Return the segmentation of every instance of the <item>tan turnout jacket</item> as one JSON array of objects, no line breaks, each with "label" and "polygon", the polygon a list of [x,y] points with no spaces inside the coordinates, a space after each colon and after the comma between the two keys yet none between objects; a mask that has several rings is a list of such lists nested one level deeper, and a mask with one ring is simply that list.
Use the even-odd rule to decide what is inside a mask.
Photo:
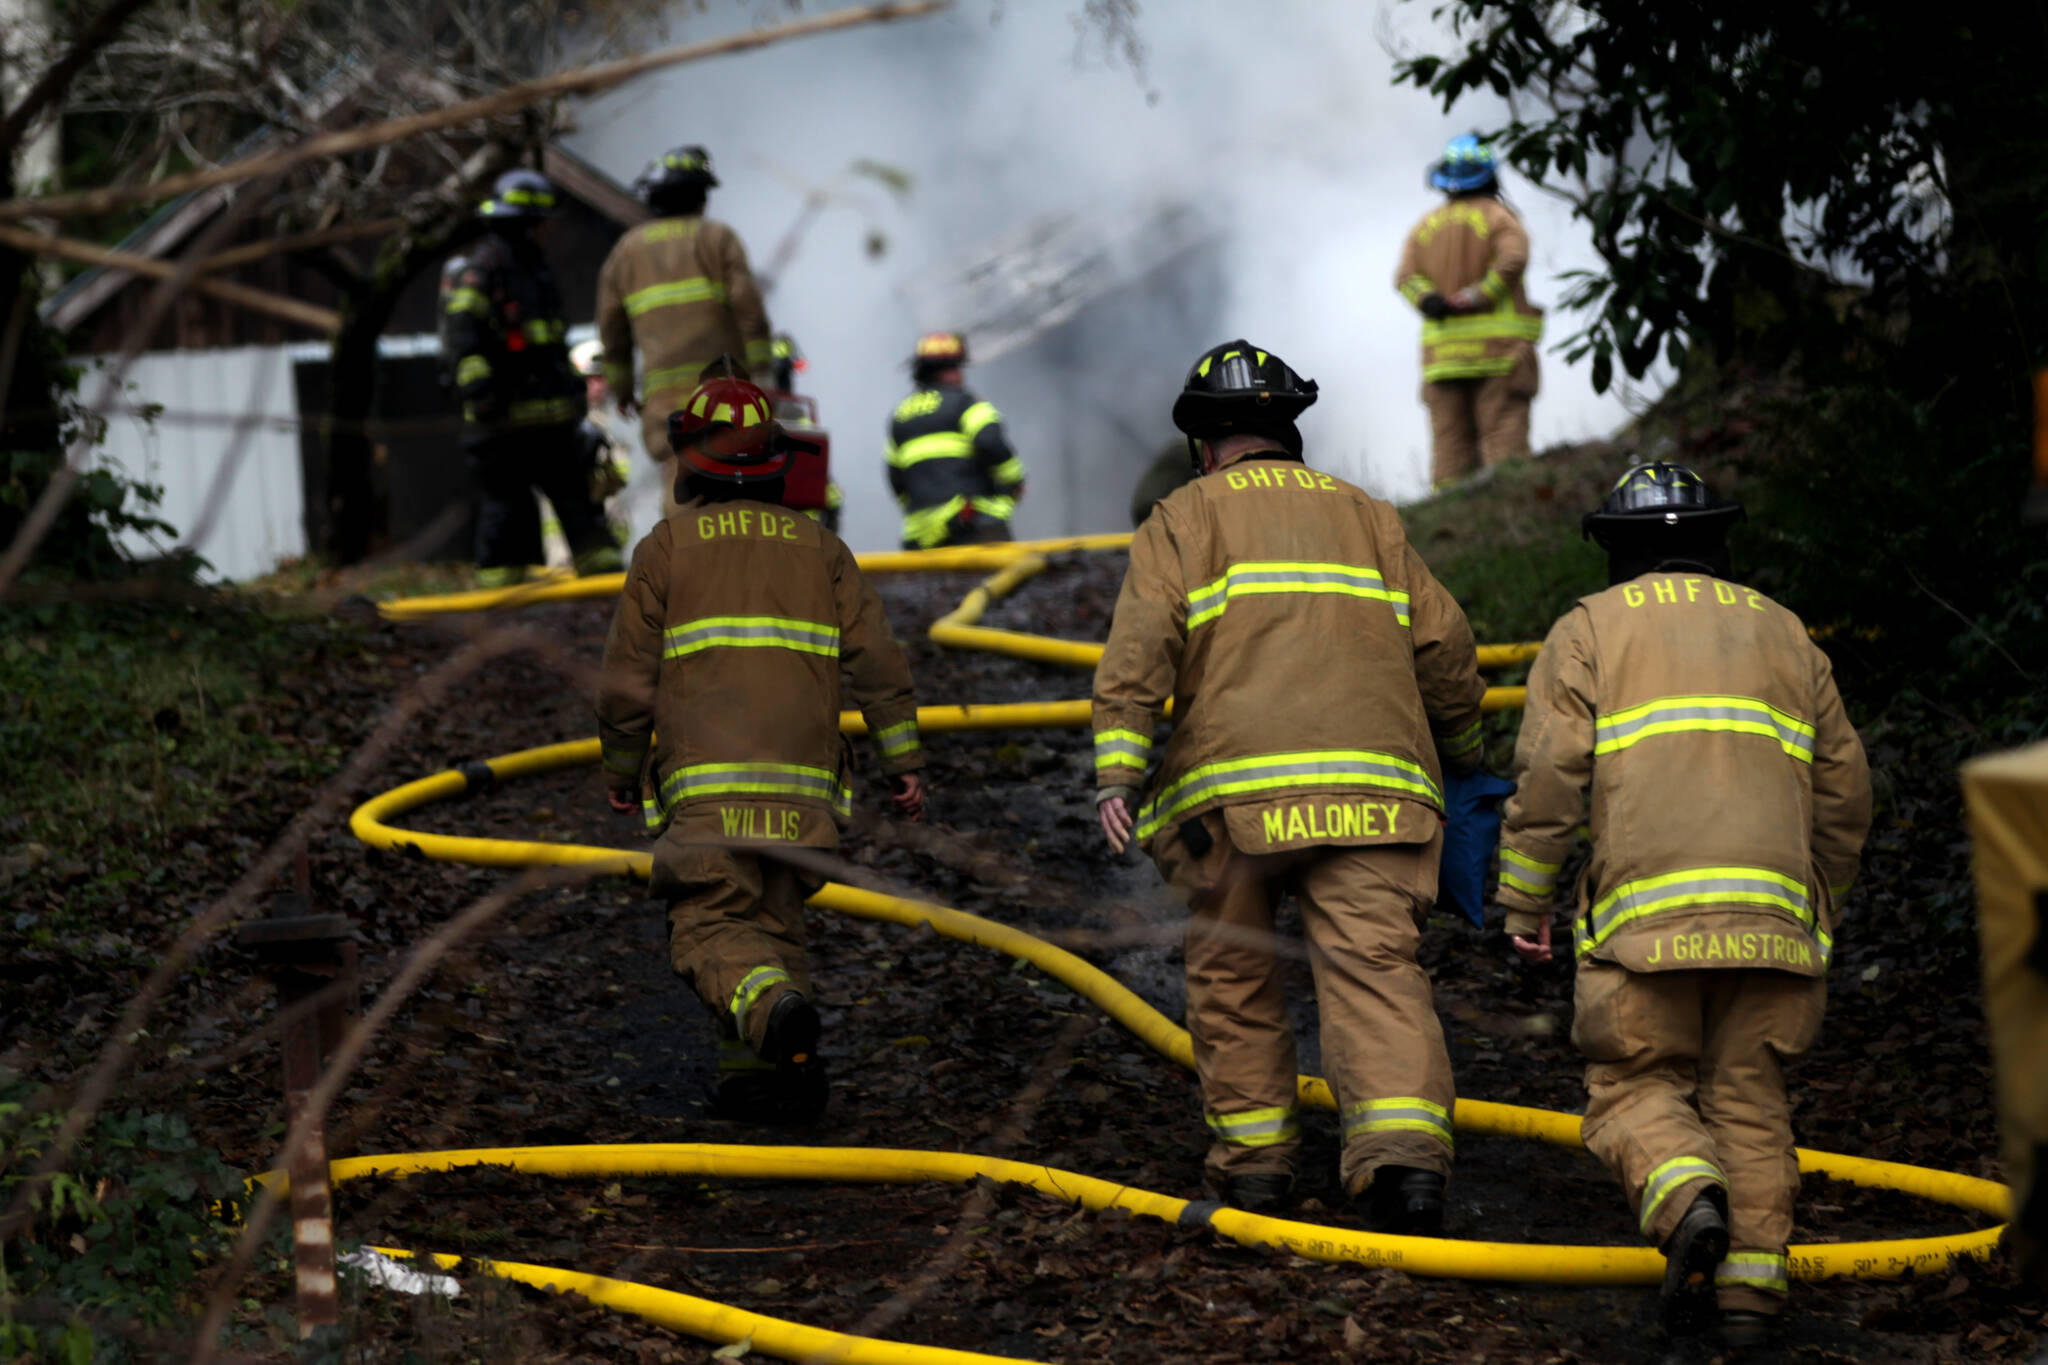
[{"label": "tan turnout jacket", "polygon": [[1396,288],[1413,305],[1432,292],[1446,297],[1474,285],[1493,303],[1490,310],[1423,322],[1422,362],[1425,382],[1507,374],[1541,336],[1542,312],[1529,303],[1523,287],[1530,256],[1530,241],[1517,216],[1497,199],[1482,194],[1451,199],[1422,218],[1408,234],[1396,274]]},{"label": "tan turnout jacket", "polygon": [[1795,614],[1754,590],[1701,573],[1654,572],[1583,599],[1554,626],[1532,671],[1516,759],[1517,791],[1505,806],[1499,894],[1511,933],[1533,933],[1583,821],[1591,834],[1592,855],[1578,890],[1577,954],[1641,971],[1734,967],[1824,975],[1840,900],[1854,877],[1870,821],[1871,793],[1865,753],[1845,714],[1826,659]]},{"label": "tan turnout jacket", "polygon": [[611,774],[640,776],[648,826],[657,830],[669,821],[706,842],[774,841],[830,847],[851,812],[850,754],[839,728],[841,667],[845,667],[885,773],[900,774],[923,767],[910,673],[877,596],[838,537],[799,511],[743,499],[724,503],[690,502],[655,527],[636,549],[607,640],[598,706],[603,763]]},{"label": "tan turnout jacket", "polygon": [[1222,806],[1233,843],[1250,854],[1321,845],[1422,842],[1441,826],[1440,754],[1466,768],[1478,755],[1482,682],[1466,617],[1408,543],[1393,507],[1336,478],[1268,449],[1252,453],[1169,494],[1138,529],[1094,691],[1093,719],[1099,787],[1139,786],[1152,755],[1154,729],[1170,697],[1176,726],[1136,815],[1138,839],[1148,847],[1205,811]]},{"label": "tan turnout jacket", "polygon": [[[762,298],[738,235],[722,222],[695,216],[662,218],[633,227],[617,242],[600,269],[596,319],[604,352],[604,375],[614,394],[626,399],[638,393],[648,451],[656,458],[667,458],[666,418],[699,383],[703,369],[727,354],[757,377],[765,375],[771,360],[769,323]],[[634,386],[634,357],[637,346],[644,370],[637,392]]]}]

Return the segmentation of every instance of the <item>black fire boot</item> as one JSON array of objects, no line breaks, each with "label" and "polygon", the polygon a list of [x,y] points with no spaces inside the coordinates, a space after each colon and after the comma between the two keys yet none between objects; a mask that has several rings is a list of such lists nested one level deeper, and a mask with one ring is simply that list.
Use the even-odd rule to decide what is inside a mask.
[{"label": "black fire boot", "polygon": [[1283,1172],[1260,1172],[1227,1177],[1224,1202],[1235,1208],[1254,1214],[1270,1215],[1284,1212],[1291,1203],[1293,1176]]},{"label": "black fire boot", "polygon": [[1662,1248],[1668,1264],[1661,1293],[1664,1330],[1673,1336],[1694,1335],[1707,1329],[1712,1324],[1715,1306],[1714,1274],[1728,1251],[1729,1235],[1718,1189],[1710,1189],[1698,1195]]},{"label": "black fire boot", "polygon": [[763,1059],[780,1068],[799,1066],[813,1059],[817,1049],[821,1031],[821,1020],[815,1008],[802,993],[789,989],[777,1000],[769,1016],[760,1053]]},{"label": "black fire boot", "polygon": [[1440,1236],[1443,1228],[1445,1197],[1445,1177],[1437,1172],[1389,1164],[1376,1170],[1371,1185],[1364,1191],[1366,1219],[1375,1231],[1408,1236]]},{"label": "black fire boot", "polygon": [[1754,1310],[1738,1309],[1726,1309],[1721,1312],[1720,1333],[1723,1343],[1732,1347],[1753,1347],[1767,1344],[1776,1334],[1779,1325],[1777,1315]]}]

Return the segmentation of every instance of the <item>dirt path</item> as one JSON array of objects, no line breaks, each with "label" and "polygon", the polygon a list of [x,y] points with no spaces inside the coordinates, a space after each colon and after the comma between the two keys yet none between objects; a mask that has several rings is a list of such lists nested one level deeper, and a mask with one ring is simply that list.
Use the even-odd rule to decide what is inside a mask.
[{"label": "dirt path", "polygon": [[[1143,1048],[1083,999],[998,955],[893,927],[816,914],[814,956],[835,1093],[823,1122],[800,1134],[741,1129],[704,1116],[714,1033],[666,968],[661,915],[634,884],[600,882],[532,894],[448,962],[347,1094],[334,1152],[573,1142],[705,1141],[897,1146],[994,1153],[1193,1197],[1206,1138],[1191,1076]],[[1088,1215],[1012,1189],[540,1180],[483,1172],[349,1187],[344,1237],[574,1267],[665,1286],[812,1325],[1046,1361],[1386,1360],[1705,1361],[1714,1353],[1659,1342],[1649,1292],[1433,1281],[1240,1249],[1207,1234],[1114,1215]],[[881,821],[878,784],[856,789],[860,825],[842,849],[847,880],[936,900],[1071,942],[1176,1019],[1181,1011],[1176,907],[1148,865],[1108,856],[1094,824],[1083,732],[933,737],[936,825],[921,832]],[[1894,968],[1866,980],[1853,952],[1839,964],[1828,1042],[1796,1079],[1802,1141],[1834,1150],[1994,1174],[1985,1056],[1975,1004],[1929,1010],[1964,987]],[[1506,961],[1493,938],[1439,916],[1424,944],[1463,1094],[1569,1110],[1582,1104],[1570,1034],[1569,968],[1527,976]],[[1801,1286],[1788,1343],[1758,1360],[2025,1360],[2043,1320],[1993,1269],[1909,1283]],[[641,1361],[706,1359],[703,1345],[569,1301],[488,1286],[451,1309],[424,1309],[371,1293],[359,1306],[372,1358]],[[1494,1139],[1461,1139],[1449,1235],[1500,1241],[1636,1243],[1621,1195],[1585,1155]],[[364,794],[466,759],[589,734],[587,702],[552,668],[520,655],[495,663],[428,719]],[[358,914],[374,982],[417,919],[433,924],[505,877],[360,849],[340,832],[318,849],[324,887]],[[931,648],[922,630],[976,580],[968,575],[882,580],[926,703],[1084,696],[1085,674]],[[593,772],[574,770],[416,812],[418,829],[632,845],[634,829],[605,810]],[[1120,555],[1065,559],[991,612],[989,623],[1101,639],[1123,565]],[[1963,1218],[1922,1202],[1810,1180],[1799,1238],[1830,1241],[1961,1230]],[[210,1101],[220,1139],[253,1165],[263,1149],[260,1067]],[[1302,1218],[1356,1227],[1334,1189],[1335,1123],[1312,1114]],[[532,611],[524,621],[594,661],[606,611],[586,604]],[[435,658],[465,627],[442,622],[386,631],[394,654]],[[1305,967],[1296,984],[1305,1068],[1317,1057]]]}]

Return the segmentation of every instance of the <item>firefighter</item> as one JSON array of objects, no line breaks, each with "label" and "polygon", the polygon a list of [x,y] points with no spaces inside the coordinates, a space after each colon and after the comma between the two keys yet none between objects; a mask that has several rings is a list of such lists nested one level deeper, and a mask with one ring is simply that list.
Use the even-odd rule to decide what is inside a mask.
[{"label": "firefighter", "polygon": [[1551,960],[1552,893],[1583,823],[1593,854],[1577,888],[1575,1044],[1588,1060],[1584,1144],[1618,1176],[1643,1233],[1667,1256],[1662,1318],[1674,1334],[1707,1328],[1718,1300],[1723,1337],[1735,1345],[1766,1337],[1787,1299],[1787,1249],[1799,1179],[1782,1066],[1814,1043],[1821,1020],[1831,939],[1870,821],[1871,790],[1865,756],[1836,691],[1829,663],[1793,612],[1732,580],[1725,533],[1744,513],[1683,466],[1653,462],[1628,469],[1583,527],[1608,553],[1612,587],[1583,599],[1553,627],[1532,670],[1500,845],[1500,898],[1515,951],[1531,962]]},{"label": "firefighter", "polygon": [[[705,368],[727,355],[740,360],[752,374],[764,374],[770,360],[770,331],[763,300],[740,239],[729,226],[703,216],[708,191],[719,184],[704,148],[686,145],[656,158],[635,182],[634,191],[656,217],[625,232],[600,270],[597,321],[605,356],[605,377],[620,411],[629,416],[639,408],[646,451],[661,466],[669,460],[667,417],[699,383]],[[663,477],[665,513],[676,507],[675,477]],[[636,348],[643,372],[635,388]]]},{"label": "firefighter", "polygon": [[906,550],[1011,540],[1010,521],[1024,492],[1024,468],[1007,443],[998,409],[964,389],[962,369],[967,362],[966,339],[957,332],[933,332],[919,338],[910,366],[916,390],[893,409],[887,453],[889,482],[905,512],[901,539]]},{"label": "firefighter", "polygon": [[[1201,477],[1164,498],[1138,528],[1093,695],[1098,817],[1113,852],[1135,839],[1191,905],[1185,947],[1189,1026],[1211,1141],[1204,1172],[1212,1196],[1263,1213],[1287,1207],[1297,1161],[1296,1052],[1274,931],[1274,902],[1286,890],[1298,895],[1320,1014],[1323,1059],[1341,1111],[1343,1190],[1379,1228],[1413,1235],[1439,1233],[1453,1151],[1451,1067],[1418,951],[1419,929],[1436,896],[1444,770],[1477,766],[1483,685],[1467,620],[1408,543],[1392,506],[1304,463],[1295,418],[1317,394],[1277,357],[1240,340],[1213,349],[1197,361],[1171,414]],[[1156,725],[1171,698],[1175,727],[1148,785]]]},{"label": "firefighter", "polygon": [[1542,332],[1542,313],[1525,297],[1524,279],[1530,256],[1529,240],[1518,216],[1501,201],[1494,154],[1473,135],[1455,137],[1429,173],[1429,183],[1446,194],[1446,202],[1426,215],[1408,234],[1396,274],[1396,288],[1422,315],[1422,393],[1432,428],[1432,483],[1436,488],[1529,452],[1529,406],[1540,385],[1536,347]]},{"label": "firefighter", "polygon": [[462,444],[472,479],[481,491],[474,538],[479,582],[487,587],[517,583],[543,556],[540,515],[533,492],[538,489],[554,508],[579,574],[617,570],[623,562],[588,486],[588,468],[579,455],[576,434],[584,409],[584,384],[569,364],[561,297],[540,240],[542,226],[557,210],[557,190],[544,176],[516,169],[498,177],[491,198],[477,210],[486,228],[466,253],[447,262],[440,286],[441,351],[462,407]]},{"label": "firefighter", "polygon": [[625,496],[633,474],[626,443],[607,414],[609,387],[603,375],[603,351],[600,341],[587,340],[570,349],[571,365],[584,380],[587,410],[578,428],[578,451],[588,470],[593,498],[601,504],[615,542],[623,546],[630,542],[630,517]]},{"label": "firefighter", "polygon": [[[776,399],[777,418],[811,430],[816,429],[812,419],[815,411],[795,391],[796,376],[808,368],[808,364],[793,337],[786,333],[779,333],[772,338],[770,356],[771,398]],[[828,477],[824,489],[822,506],[804,507],[805,514],[837,533],[840,527],[844,498],[843,489]]]},{"label": "firefighter", "polygon": [[803,901],[820,883],[783,853],[832,849],[851,813],[850,756],[838,729],[843,665],[902,817],[922,820],[925,797],[915,699],[905,655],[891,636],[881,601],[837,536],[779,503],[792,438],[773,421],[766,393],[743,379],[713,378],[699,386],[671,416],[672,448],[684,473],[684,504],[639,542],[607,640],[597,710],[607,797],[615,811],[640,811],[658,835],[650,891],[668,904],[671,964],[720,1020],[723,1041],[717,1095],[720,1114],[755,1121],[809,1122],[825,1107],[828,1086],[818,1055],[820,1021],[807,972]]}]

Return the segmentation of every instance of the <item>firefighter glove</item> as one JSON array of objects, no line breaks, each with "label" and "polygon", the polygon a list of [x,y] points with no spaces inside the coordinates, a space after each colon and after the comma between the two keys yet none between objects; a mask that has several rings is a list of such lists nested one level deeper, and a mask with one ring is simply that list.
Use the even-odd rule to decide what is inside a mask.
[{"label": "firefighter glove", "polygon": [[1449,303],[1441,293],[1432,291],[1421,298],[1417,305],[1420,312],[1427,318],[1433,321],[1441,320],[1450,314],[1451,310]]}]

